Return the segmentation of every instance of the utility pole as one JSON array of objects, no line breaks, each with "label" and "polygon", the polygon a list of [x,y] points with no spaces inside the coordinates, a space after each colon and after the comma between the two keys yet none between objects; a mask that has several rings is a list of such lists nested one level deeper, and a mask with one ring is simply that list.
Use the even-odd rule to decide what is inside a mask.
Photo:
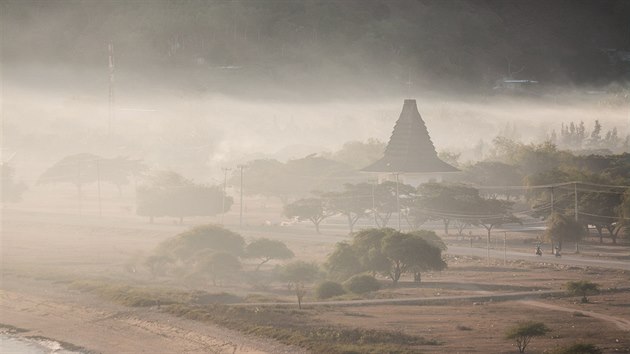
[{"label": "utility pole", "polygon": [[394,174],[396,178],[396,202],[397,206],[398,222],[398,231],[401,231],[401,213],[399,195],[399,172],[394,173]]},{"label": "utility pole", "polygon": [[371,181],[372,187],[372,208],[374,219],[374,226],[375,228],[378,227],[377,218],[377,214],[375,200],[375,189],[377,182],[378,184],[378,179],[375,179]]},{"label": "utility pole", "polygon": [[115,113],[115,109],[114,104],[115,100],[114,91],[114,76],[115,72],[114,49],[113,42],[108,43],[109,61],[109,88],[108,111],[108,135],[110,135],[112,131],[112,124],[114,119]]},{"label": "utility pole", "polygon": [[[553,215],[554,211],[554,188],[552,185],[550,188],[550,192],[551,212],[550,216]],[[551,240],[552,254],[555,254],[555,247],[553,239],[553,237],[550,238]]]},{"label": "utility pole", "polygon": [[227,182],[227,173],[232,169],[230,168],[222,168],[222,169],[224,173],[223,195],[222,196],[222,208],[221,221],[221,225],[224,225],[224,216],[226,211],[225,210],[226,188]]},{"label": "utility pole", "polygon": [[[577,182],[575,182],[574,185],[574,215],[576,223],[578,222],[578,217],[579,213],[578,208],[578,197],[577,186]],[[580,238],[576,239],[576,248],[575,252],[578,253],[580,253],[579,246],[579,239]]]},{"label": "utility pole", "polygon": [[241,165],[236,166],[240,169],[240,211],[239,226],[242,230],[243,224],[243,171],[246,166],[241,164]]}]

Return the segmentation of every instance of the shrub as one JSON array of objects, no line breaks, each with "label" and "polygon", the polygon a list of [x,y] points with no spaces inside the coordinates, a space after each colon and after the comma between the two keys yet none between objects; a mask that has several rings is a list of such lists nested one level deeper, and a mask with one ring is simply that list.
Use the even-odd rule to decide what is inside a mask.
[{"label": "shrub", "polygon": [[553,354],[602,354],[603,352],[601,349],[592,344],[577,343],[554,351],[553,350]]},{"label": "shrub", "polygon": [[325,281],[317,286],[316,290],[316,294],[317,298],[322,299],[327,299],[332,297],[341,295],[345,294],[345,290],[343,289],[342,285],[336,282],[332,281]]},{"label": "shrub", "polygon": [[587,304],[588,300],[587,295],[596,294],[599,290],[598,284],[589,281],[583,280],[578,281],[571,281],[567,283],[567,291],[572,295],[577,295],[582,296],[582,302]]},{"label": "shrub", "polygon": [[551,330],[543,323],[539,322],[533,322],[529,321],[519,323],[515,326],[508,329],[505,335],[506,339],[515,339],[519,352],[520,353],[524,353],[527,346],[533,337],[540,336],[545,334]]},{"label": "shrub", "polygon": [[379,290],[380,286],[379,282],[372,276],[365,274],[361,275],[356,275],[347,280],[344,284],[347,290],[353,293],[357,294],[361,294],[373,291]]}]

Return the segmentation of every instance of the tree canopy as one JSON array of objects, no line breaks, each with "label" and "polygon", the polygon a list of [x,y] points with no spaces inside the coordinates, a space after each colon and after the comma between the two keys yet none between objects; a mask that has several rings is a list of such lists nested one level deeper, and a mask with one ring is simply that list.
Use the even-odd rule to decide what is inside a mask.
[{"label": "tree canopy", "polygon": [[160,243],[157,250],[159,254],[168,254],[185,263],[192,261],[195,256],[200,252],[206,251],[217,252],[223,252],[238,256],[242,255],[244,250],[245,242],[242,236],[236,233],[217,225],[201,225],[179,234]]},{"label": "tree canopy", "polygon": [[262,260],[257,266],[256,271],[264,264],[273,259],[291,259],[295,254],[281,241],[264,238],[260,238],[254,240],[247,245],[245,249],[245,256],[248,258],[254,258]]},{"label": "tree canopy", "polygon": [[446,267],[446,263],[442,260],[441,255],[442,250],[439,239],[433,232],[424,230],[413,233],[404,233],[391,229],[366,229],[355,233],[351,244],[341,243],[337,244],[335,251],[329,256],[326,265],[328,270],[334,275],[345,277],[365,271],[382,274],[390,278],[396,285],[404,273],[411,272],[417,273],[430,270],[440,270]]},{"label": "tree canopy", "polygon": [[[223,189],[217,186],[209,186],[195,183],[173,172],[158,172],[149,179],[149,183],[138,187],[137,194],[137,215],[146,216],[151,218],[168,216],[180,218],[180,224],[185,216],[209,216],[228,211],[233,203],[232,197],[224,195]],[[226,209],[222,211],[224,199]]]},{"label": "tree canopy", "polygon": [[317,198],[308,198],[304,199],[301,199],[289,204],[285,205],[284,210],[284,215],[290,218],[296,218],[301,221],[304,220],[310,220],[314,225],[318,234],[320,233],[320,223],[325,219],[333,215],[335,213],[329,209],[324,200]]}]

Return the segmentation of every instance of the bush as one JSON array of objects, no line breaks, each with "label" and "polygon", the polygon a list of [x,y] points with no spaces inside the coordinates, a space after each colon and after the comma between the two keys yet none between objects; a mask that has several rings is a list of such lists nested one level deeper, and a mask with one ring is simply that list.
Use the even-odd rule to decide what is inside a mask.
[{"label": "bush", "polygon": [[357,294],[361,294],[373,291],[379,290],[380,286],[379,282],[372,276],[364,274],[365,275],[356,275],[347,280],[344,284],[347,290],[353,293]]},{"label": "bush", "polygon": [[567,283],[567,290],[569,294],[582,296],[582,303],[588,303],[587,295],[596,294],[599,292],[599,285],[585,280],[578,281],[571,281]]},{"label": "bush", "polygon": [[342,285],[336,282],[332,281],[325,281],[317,286],[316,290],[316,294],[317,298],[322,299],[327,299],[332,297],[341,295],[345,294],[345,290],[343,289]]},{"label": "bush", "polygon": [[577,343],[567,347],[561,348],[552,352],[555,354],[600,354],[604,352],[596,346],[592,344]]},{"label": "bush", "polygon": [[533,337],[542,336],[551,330],[543,323],[539,322],[527,321],[529,322],[521,322],[514,326],[508,329],[505,335],[506,339],[511,339],[515,340],[519,351],[519,353],[524,353],[527,346]]}]

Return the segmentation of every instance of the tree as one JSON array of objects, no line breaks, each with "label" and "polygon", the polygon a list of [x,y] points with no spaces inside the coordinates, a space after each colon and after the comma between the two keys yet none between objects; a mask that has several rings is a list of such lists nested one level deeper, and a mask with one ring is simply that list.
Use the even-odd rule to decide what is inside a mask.
[{"label": "tree", "polygon": [[482,186],[493,186],[496,188],[490,189],[486,189],[490,194],[491,198],[497,195],[504,195],[509,200],[511,196],[517,193],[509,189],[502,188],[502,186],[521,186],[523,181],[523,176],[517,166],[512,165],[496,161],[481,161],[465,169],[464,173],[464,177],[467,182]]},{"label": "tree", "polygon": [[246,246],[245,255],[248,258],[257,258],[263,260],[256,266],[256,272],[264,264],[273,259],[290,259],[295,255],[283,242],[276,240],[272,240],[265,238],[261,238],[253,241]]},{"label": "tree", "polygon": [[309,220],[315,225],[316,231],[319,235],[321,233],[319,227],[321,222],[325,219],[335,214],[333,211],[329,209],[324,200],[317,198],[308,198],[304,199],[301,199],[289,204],[285,205],[284,210],[285,217],[296,218],[301,221],[304,220]]},{"label": "tree", "polygon": [[[312,191],[336,189],[341,186],[340,180],[352,181],[357,179],[358,175],[352,168],[345,164],[325,158],[316,156],[314,154],[303,158],[291,160],[284,163],[271,159],[252,160],[247,163],[247,186],[246,193],[252,195],[262,195],[270,197],[277,197],[286,205],[290,197],[304,197]],[[239,177],[235,176],[229,181],[235,183],[240,183]]]},{"label": "tree", "polygon": [[86,153],[71,155],[65,157],[47,169],[40,177],[38,183],[42,184],[51,183],[67,183],[75,185],[79,194],[81,194],[83,185],[89,183],[93,183],[98,181],[112,183],[117,187],[120,194],[122,186],[129,183],[129,178],[133,176],[139,176],[146,168],[140,160],[132,160],[126,157],[104,158],[97,155]]},{"label": "tree", "polygon": [[329,155],[331,159],[348,165],[355,169],[360,169],[371,164],[383,156],[385,149],[385,143],[377,139],[371,138],[365,142],[359,141],[351,141],[344,143],[341,149]]},{"label": "tree", "polygon": [[585,280],[581,280],[579,281],[571,281],[567,283],[567,291],[572,295],[577,295],[582,296],[582,303],[588,303],[587,295],[596,294],[599,290],[599,285]]},{"label": "tree", "polygon": [[354,232],[354,226],[358,220],[366,216],[371,208],[372,208],[371,185],[367,183],[363,183],[355,185],[347,183],[348,184],[344,184],[344,190],[339,192],[329,192],[322,195],[326,202],[332,212],[346,216],[350,233]]},{"label": "tree", "polygon": [[14,172],[13,168],[7,163],[1,163],[1,192],[0,194],[2,202],[18,202],[22,199],[22,194],[26,191],[27,187],[23,182],[15,182]]},{"label": "tree", "polygon": [[491,232],[494,227],[512,223],[521,223],[520,219],[515,216],[511,213],[512,202],[504,200],[479,198],[477,201],[477,207],[476,209],[478,214],[472,217],[473,223],[483,226],[487,232],[487,242],[490,243]]},{"label": "tree", "polygon": [[[400,183],[398,183],[398,203],[396,198],[397,190],[397,183],[390,181],[386,181],[379,184],[374,187],[374,192],[375,210],[371,211],[374,213],[377,226],[383,228],[387,226],[393,213],[397,213],[407,209],[410,207],[414,199],[413,197],[416,191],[413,186]],[[400,204],[400,210],[398,210],[398,204]]]},{"label": "tree", "polygon": [[167,266],[175,262],[175,260],[168,255],[164,254],[153,254],[145,259],[144,264],[149,270],[153,277],[164,275],[166,272]]},{"label": "tree", "polygon": [[585,233],[584,227],[572,218],[563,214],[556,212],[555,211],[547,221],[545,235],[552,243],[552,248],[555,252],[554,244],[558,246],[558,250],[562,250],[562,245],[564,241],[579,241]]},{"label": "tree", "polygon": [[283,276],[288,282],[289,288],[294,288],[300,310],[301,309],[302,301],[306,293],[305,284],[314,281],[317,277],[319,273],[319,269],[317,265],[313,263],[309,263],[301,261],[295,261],[284,266],[283,271]]},{"label": "tree", "polygon": [[[447,264],[441,259],[441,249],[433,245],[419,233],[415,234],[402,233],[393,229],[366,229],[355,234],[351,248],[357,256],[362,271],[368,271],[374,273],[380,273],[391,278],[395,286],[403,274],[411,271],[418,273],[429,270],[442,270]],[[431,233],[428,231],[421,231],[421,233]]]},{"label": "tree", "polygon": [[96,169],[96,161],[103,159],[102,157],[96,155],[85,153],[70,155],[65,157],[46,170],[39,178],[38,184],[59,183],[68,183],[76,186],[78,194],[82,196],[82,186],[87,183],[95,182],[97,178]]},{"label": "tree", "polygon": [[449,232],[449,226],[452,220],[460,220],[457,215],[467,215],[473,213],[478,206],[479,194],[478,190],[474,188],[457,184],[439,183],[430,182],[418,186],[417,193],[418,195],[413,206],[418,209],[419,213],[423,213],[432,219],[442,220],[444,225],[444,231],[447,236]]},{"label": "tree", "polygon": [[355,274],[360,273],[363,269],[353,246],[346,242],[340,242],[335,245],[335,249],[328,257],[324,266],[330,277],[337,279],[344,280]]},{"label": "tree", "polygon": [[213,286],[217,286],[217,279],[224,279],[229,277],[242,268],[237,256],[227,252],[209,252],[205,251],[197,256],[196,271],[202,274],[208,273],[211,277]]},{"label": "tree", "polygon": [[215,186],[209,186],[195,183],[173,172],[158,172],[149,179],[149,184],[138,187],[137,196],[137,214],[143,216],[149,216],[151,223],[155,217],[167,216],[178,217],[181,225],[185,216],[210,216],[229,210],[233,202],[233,198],[225,195],[225,210],[222,210],[224,194],[222,188]]},{"label": "tree", "polygon": [[390,232],[382,241],[383,254],[386,256],[390,264],[387,274],[393,281],[394,286],[396,286],[402,274],[411,271],[419,275],[421,271],[434,270],[441,270],[445,268],[446,264],[441,257],[441,250],[428,242],[420,236],[398,232]]},{"label": "tree", "polygon": [[221,252],[228,253],[237,256],[242,255],[245,242],[242,236],[218,225],[201,225],[166,240],[159,244],[156,253],[169,255],[178,260],[185,263],[190,263],[194,261],[194,257],[200,252],[210,250],[210,253]]},{"label": "tree", "polygon": [[519,323],[515,326],[511,327],[505,334],[506,339],[512,339],[516,341],[517,347],[520,353],[524,353],[527,346],[533,337],[542,336],[549,332],[550,330],[544,323],[538,322],[529,321]]}]

